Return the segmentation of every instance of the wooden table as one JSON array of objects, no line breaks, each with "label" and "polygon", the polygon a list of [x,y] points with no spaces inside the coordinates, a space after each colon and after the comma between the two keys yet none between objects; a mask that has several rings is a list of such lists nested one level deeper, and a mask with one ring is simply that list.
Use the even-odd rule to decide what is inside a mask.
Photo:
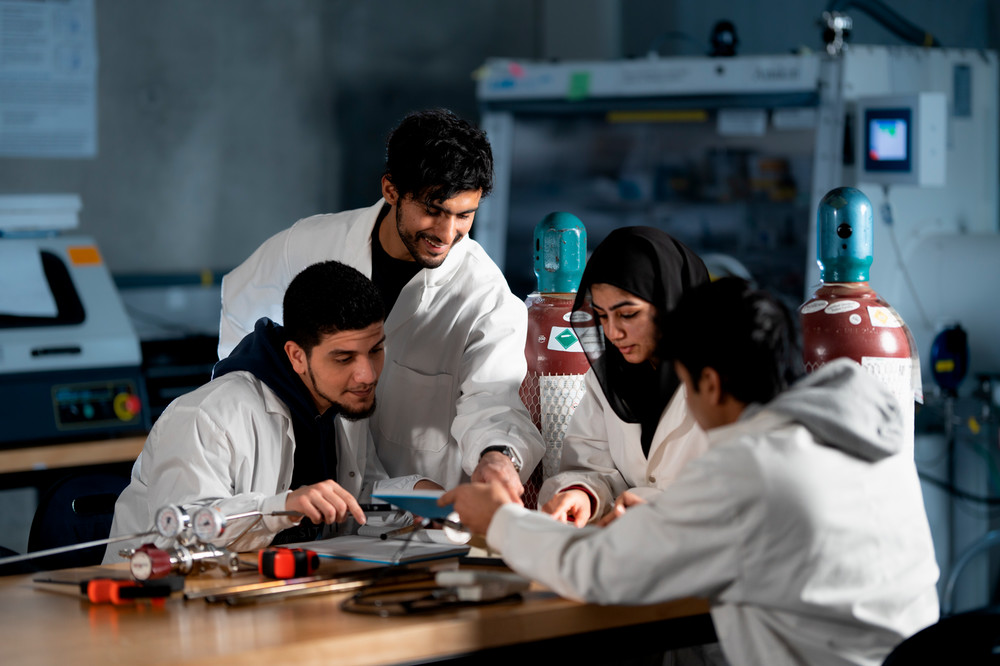
[{"label": "wooden table", "polygon": [[0,450],[0,474],[13,474],[25,472],[34,472],[52,469],[78,467],[103,464],[134,461],[141,451],[146,438],[142,435],[95,441],[86,441]]},{"label": "wooden table", "polygon": [[[537,661],[558,656],[565,660],[573,649],[583,649],[584,663],[594,663],[597,646],[621,656],[647,639],[650,646],[688,645],[701,642],[706,630],[713,641],[707,602],[689,599],[651,606],[599,606],[568,601],[534,585],[521,602],[457,609],[417,616],[381,617],[344,612],[339,606],[352,593],[333,593],[245,606],[228,606],[175,595],[160,607],[144,604],[132,606],[93,605],[80,597],[40,589],[32,581],[37,575],[0,578],[0,640],[5,664],[232,664],[242,666],[290,664],[340,664],[355,665],[411,663],[448,658],[482,662],[483,657]],[[213,571],[185,579],[188,591],[225,581],[223,574]],[[236,581],[260,581],[256,572],[236,574]],[[107,567],[76,572],[108,573]]]}]

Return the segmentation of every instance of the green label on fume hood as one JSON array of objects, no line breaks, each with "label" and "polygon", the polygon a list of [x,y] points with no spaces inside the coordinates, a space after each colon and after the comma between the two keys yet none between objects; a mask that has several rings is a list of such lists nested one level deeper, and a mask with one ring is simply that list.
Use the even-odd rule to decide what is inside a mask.
[{"label": "green label on fume hood", "polygon": [[570,74],[567,94],[568,100],[580,100],[589,96],[590,72],[574,72]]}]

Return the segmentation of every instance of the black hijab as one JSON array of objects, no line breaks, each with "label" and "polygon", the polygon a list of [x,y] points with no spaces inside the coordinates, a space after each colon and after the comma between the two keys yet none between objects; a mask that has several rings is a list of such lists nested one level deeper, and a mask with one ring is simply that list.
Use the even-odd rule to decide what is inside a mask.
[{"label": "black hijab", "polygon": [[[597,283],[606,283],[624,290],[652,304],[656,310],[656,323],[662,334],[664,320],[688,290],[709,281],[709,273],[701,259],[689,248],[663,231],[649,227],[625,227],[613,230],[593,252],[585,267],[573,309],[574,313],[581,311],[593,317],[591,286]],[[650,363],[632,364],[627,362],[615,346],[601,333],[598,337],[598,344],[584,347],[588,360],[613,411],[625,422],[642,424],[641,445],[647,457],[653,436],[663,411],[679,384],[671,362],[672,354],[664,347],[668,336],[661,336],[655,356],[661,361],[655,369]],[[597,320],[576,314],[573,318],[578,336],[586,335],[584,328]]]}]

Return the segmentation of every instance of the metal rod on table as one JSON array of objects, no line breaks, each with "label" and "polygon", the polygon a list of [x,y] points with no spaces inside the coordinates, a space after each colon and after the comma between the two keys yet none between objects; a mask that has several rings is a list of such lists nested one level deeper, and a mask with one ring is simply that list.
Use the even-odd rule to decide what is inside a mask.
[{"label": "metal rod on table", "polygon": [[119,541],[123,541],[158,534],[154,531],[114,537],[76,544],[67,545],[44,550],[0,558],[0,566],[38,558],[80,550],[101,545],[105,545]]},{"label": "metal rod on table", "polygon": [[[317,594],[348,591],[368,585],[372,579],[388,576],[392,582],[406,583],[431,580],[434,576],[428,569],[393,569],[386,573],[384,566],[379,568],[318,579],[290,579],[286,581],[271,581],[240,586],[223,591],[216,591],[203,595],[207,602],[224,602],[230,605],[240,605],[262,601],[275,601],[295,597]],[[191,594],[185,598],[194,598]]]}]

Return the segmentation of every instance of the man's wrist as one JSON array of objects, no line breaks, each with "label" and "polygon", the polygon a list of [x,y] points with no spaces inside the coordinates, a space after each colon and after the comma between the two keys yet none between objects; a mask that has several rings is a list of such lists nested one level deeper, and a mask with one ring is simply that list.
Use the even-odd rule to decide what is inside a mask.
[{"label": "man's wrist", "polygon": [[516,472],[520,473],[520,472],[523,467],[523,462],[518,452],[514,449],[506,445],[492,445],[483,449],[480,454],[480,461],[487,452],[496,452],[501,454],[510,459]]}]

